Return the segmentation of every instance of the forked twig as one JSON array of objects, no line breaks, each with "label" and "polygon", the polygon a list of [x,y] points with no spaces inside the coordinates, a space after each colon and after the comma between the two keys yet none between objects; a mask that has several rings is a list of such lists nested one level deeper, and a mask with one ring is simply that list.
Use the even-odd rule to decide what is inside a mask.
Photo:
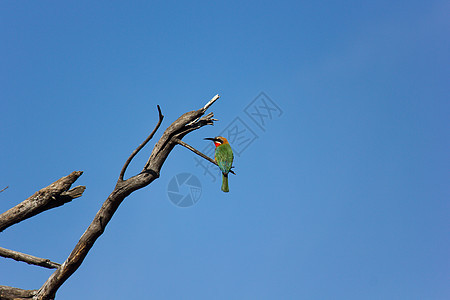
[{"label": "forked twig", "polygon": [[[175,139],[175,142],[184,147],[190,150],[196,154],[207,160],[213,164],[217,166],[219,166],[218,165],[215,160],[214,160],[208,156],[199,151],[188,144],[179,139]],[[236,175],[234,171],[230,169],[230,173]]]},{"label": "forked twig", "polygon": [[123,181],[124,175],[127,168],[131,162],[131,161],[137,154],[153,137],[156,132],[159,128],[161,124],[164,117],[161,112],[160,106],[158,104],[157,107],[159,115],[159,120],[157,124],[154,129],[146,139],[134,150],[125,163],[120,173],[118,181]]},{"label": "forked twig", "polygon": [[85,189],[85,186],[80,186],[70,189],[71,185],[84,173],[80,171],[76,171],[64,177],[63,177],[46,187],[36,192],[31,196],[17,205],[6,211],[0,214],[0,232],[13,225],[42,212],[65,204],[82,195]]},{"label": "forked twig", "polygon": [[[61,265],[47,280],[33,296],[33,300],[44,300],[53,299],[60,286],[78,269],[98,238],[103,234],[107,225],[122,202],[125,198],[135,191],[147,186],[159,177],[160,171],[163,165],[170,153],[177,144],[174,139],[181,139],[187,134],[204,126],[213,124],[212,114],[208,114],[208,117],[202,117],[207,109],[220,97],[218,95],[211,99],[203,108],[185,113],[172,123],[164,132],[161,137],[156,143],[148,160],[141,172],[125,180],[123,178],[126,170],[131,161],[134,157],[145,145],[153,136],[160,125],[163,117],[158,106],[159,114],[159,121],[153,132],[150,135],[129,157],[122,168],[116,186],[104,202],[92,221],[75,246],[70,254]],[[2,288],[0,285],[0,293]]]}]

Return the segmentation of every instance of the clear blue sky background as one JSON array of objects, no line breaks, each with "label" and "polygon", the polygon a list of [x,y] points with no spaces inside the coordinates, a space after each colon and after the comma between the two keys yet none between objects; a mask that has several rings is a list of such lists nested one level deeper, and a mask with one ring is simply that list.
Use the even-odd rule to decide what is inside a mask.
[{"label": "clear blue sky background", "polygon": [[[0,234],[0,246],[63,262],[112,189],[125,159],[153,128],[157,120],[156,104],[160,104],[165,117],[164,128],[186,111],[199,108],[218,92],[223,97],[211,108],[220,122],[189,134],[184,140],[200,149],[208,143],[202,138],[216,135],[238,116],[259,136],[235,161],[237,175],[230,178],[230,194],[221,193],[219,181],[213,182],[195,165],[193,153],[178,146],[170,155],[157,181],[126,199],[78,271],[58,290],[58,299],[450,299],[449,152],[449,69],[449,1],[229,1],[224,3],[165,1],[64,1],[0,1],[0,41],[1,157],[0,188],[10,185],[0,196],[0,208],[3,212],[55,180],[77,169],[85,172],[76,183],[88,186],[82,198],[11,227]],[[0,258],[0,284],[30,289],[39,288],[52,271]],[[203,188],[200,202],[189,208],[178,208],[168,200],[167,187],[171,177],[185,171],[199,177]],[[267,121],[265,132],[254,124],[243,110],[263,90],[284,112]],[[154,140],[134,161],[127,174],[139,173],[153,146]]]}]

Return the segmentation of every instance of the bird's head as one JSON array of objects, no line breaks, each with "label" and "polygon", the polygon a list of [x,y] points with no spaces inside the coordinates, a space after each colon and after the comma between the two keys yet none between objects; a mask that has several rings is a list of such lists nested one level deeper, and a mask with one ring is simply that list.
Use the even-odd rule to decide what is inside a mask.
[{"label": "bird's head", "polygon": [[212,138],[204,138],[205,140],[209,140],[213,141],[215,146],[217,147],[223,144],[228,144],[228,142],[226,138],[219,136]]}]

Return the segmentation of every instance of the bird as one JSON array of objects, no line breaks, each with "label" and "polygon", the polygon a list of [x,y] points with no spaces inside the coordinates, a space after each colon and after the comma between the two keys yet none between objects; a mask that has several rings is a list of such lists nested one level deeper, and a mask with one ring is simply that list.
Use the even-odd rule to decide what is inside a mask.
[{"label": "bird", "polygon": [[215,147],[215,161],[219,167],[222,173],[222,183],[221,190],[224,192],[229,192],[228,179],[228,174],[231,170],[234,156],[233,157],[233,152],[231,147],[227,139],[220,136],[212,138],[205,138],[205,140],[210,140],[214,142]]}]

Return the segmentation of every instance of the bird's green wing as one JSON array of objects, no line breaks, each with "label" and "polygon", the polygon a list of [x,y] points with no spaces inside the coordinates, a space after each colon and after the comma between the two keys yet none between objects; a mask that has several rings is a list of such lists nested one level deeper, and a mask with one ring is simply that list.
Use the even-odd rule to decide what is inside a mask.
[{"label": "bird's green wing", "polygon": [[226,174],[229,172],[232,166],[233,160],[233,153],[230,145],[229,144],[225,144],[217,147],[215,153],[215,158],[218,165],[222,172]]}]

